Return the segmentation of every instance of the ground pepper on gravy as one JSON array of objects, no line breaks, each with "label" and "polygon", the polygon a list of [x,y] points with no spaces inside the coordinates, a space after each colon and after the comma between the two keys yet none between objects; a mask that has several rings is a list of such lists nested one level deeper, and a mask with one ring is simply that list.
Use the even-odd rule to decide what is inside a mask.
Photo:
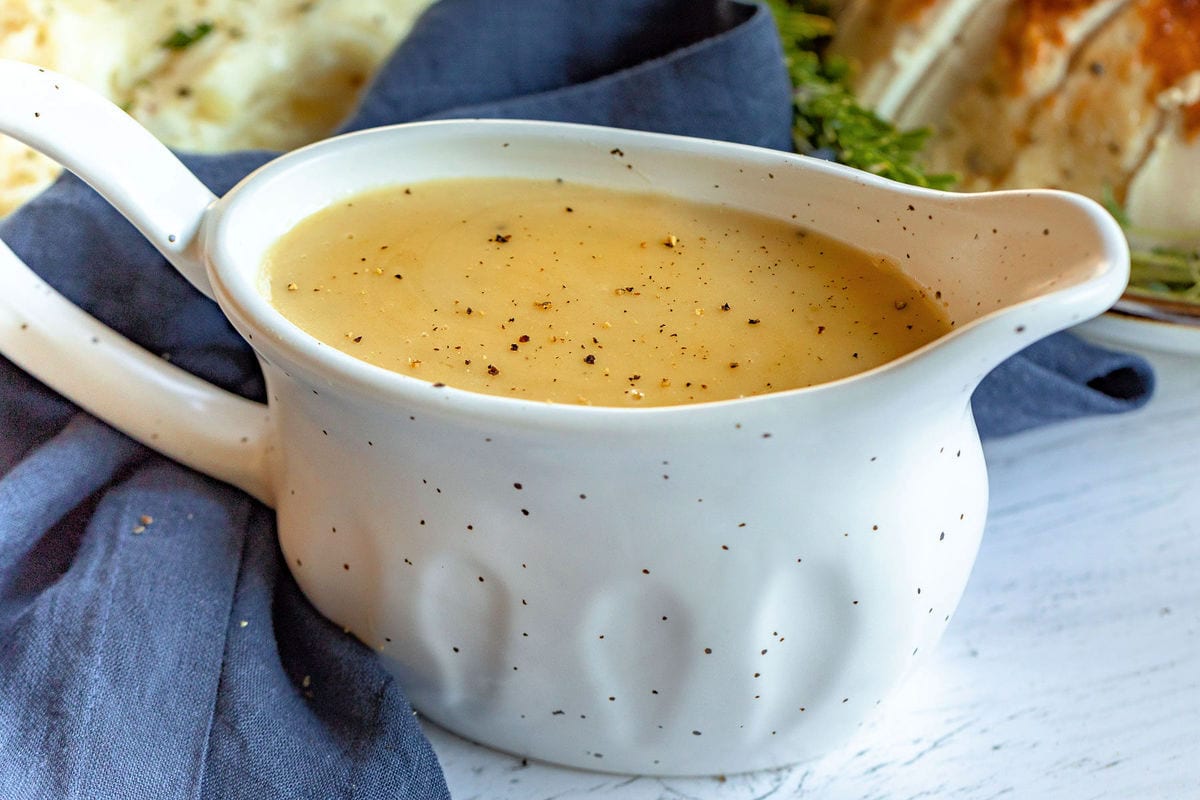
[{"label": "ground pepper on gravy", "polygon": [[542,401],[613,406],[662,406],[734,398],[824,383],[875,367],[917,348],[950,330],[943,310],[893,264],[779,219],[658,194],[625,192],[566,182],[500,178],[440,180],[372,191],[335,204],[302,221],[275,244],[264,261],[260,288],[281,314],[318,339],[364,361],[428,381],[484,393]]}]

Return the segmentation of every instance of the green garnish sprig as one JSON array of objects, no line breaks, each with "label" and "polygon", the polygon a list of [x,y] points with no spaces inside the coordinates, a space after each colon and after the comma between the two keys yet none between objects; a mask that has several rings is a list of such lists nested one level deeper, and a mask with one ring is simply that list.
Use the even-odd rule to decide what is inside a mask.
[{"label": "green garnish sprig", "polygon": [[1200,231],[1170,231],[1152,230],[1134,225],[1125,209],[1117,199],[1110,186],[1104,186],[1101,202],[1123,228],[1130,243],[1131,257],[1129,289],[1131,293],[1143,296],[1157,296],[1185,302],[1200,302]]},{"label": "green garnish sprig", "polygon": [[1173,299],[1200,303],[1200,252],[1174,249],[1163,247],[1155,247],[1148,249],[1131,249],[1130,289],[1137,293],[1165,294]]},{"label": "green garnish sprig", "polygon": [[198,23],[191,29],[178,28],[160,43],[163,48],[171,50],[183,50],[198,42],[214,30],[213,22],[203,21]]},{"label": "green garnish sprig", "polygon": [[840,163],[908,184],[938,189],[950,189],[959,181],[956,175],[945,173],[928,173],[920,163],[919,156],[930,134],[929,129],[901,130],[860,104],[851,86],[852,68],[847,59],[826,55],[825,46],[837,27],[828,10],[828,4],[813,0],[768,0],[779,30],[793,88],[793,138],[797,152],[804,153],[826,152]]}]

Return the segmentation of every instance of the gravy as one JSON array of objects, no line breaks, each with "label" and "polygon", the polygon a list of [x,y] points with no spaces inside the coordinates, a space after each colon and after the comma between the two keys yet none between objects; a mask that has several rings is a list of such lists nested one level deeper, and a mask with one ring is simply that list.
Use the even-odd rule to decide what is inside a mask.
[{"label": "gravy", "polygon": [[921,346],[950,330],[944,311],[892,264],[784,221],[734,209],[655,194],[629,193],[566,182],[478,178],[435,181],[369,192],[331,206],[302,221],[273,246],[262,267],[261,290],[282,314],[319,340],[360,359],[417,378],[478,392],[552,402],[620,406],[676,405],[754,395],[832,381],[878,366]]}]

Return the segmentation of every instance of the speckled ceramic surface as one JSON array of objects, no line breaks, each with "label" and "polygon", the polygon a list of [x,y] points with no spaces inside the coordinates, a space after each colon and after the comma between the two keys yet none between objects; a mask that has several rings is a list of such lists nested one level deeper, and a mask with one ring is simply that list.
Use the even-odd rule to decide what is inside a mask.
[{"label": "speckled ceramic surface", "polygon": [[[0,341],[7,356],[149,445],[248,490],[277,508],[282,549],[302,589],[320,610],[377,649],[423,713],[466,737],[515,753],[590,769],[659,774],[727,773],[790,763],[821,754],[851,734],[938,639],[953,613],[974,561],[986,513],[987,482],[969,394],[989,368],[1034,339],[1103,312],[1126,284],[1127,256],[1120,230],[1094,203],[1050,191],[960,197],[903,187],[822,162],[743,146],[562,124],[484,121],[426,123],[356,134],[301,150],[268,165],[216,202],[162,149],[156,168],[132,177],[115,172],[122,151],[150,147],[149,136],[75,86],[30,71],[27,91],[0,110],[2,129],[54,153],[97,185],[202,289],[211,293],[261,357],[270,397],[266,408],[224,395],[118,340],[6,259],[4,278],[13,305],[55,321],[54,327],[4,325]],[[256,276],[263,251],[293,223],[333,200],[379,185],[472,174],[558,177],[610,186],[660,190],[791,219],[895,260],[946,304],[956,326],[948,336],[887,366],[836,383],[741,400],[663,408],[623,409],[559,406],[468,393],[384,371],[320,344],[281,318],[256,290]],[[67,357],[75,336],[100,338],[103,367],[81,375]],[[146,394],[152,414],[127,400]],[[80,146],[82,116],[94,143]]]}]

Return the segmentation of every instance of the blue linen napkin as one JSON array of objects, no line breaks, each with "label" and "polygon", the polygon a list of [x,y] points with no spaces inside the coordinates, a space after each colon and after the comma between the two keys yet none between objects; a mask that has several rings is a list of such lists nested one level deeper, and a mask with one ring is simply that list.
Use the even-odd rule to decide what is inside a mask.
[{"label": "blue linen napkin", "polygon": [[[99,423],[0,358],[0,798],[446,797],[445,780],[399,686],[381,670],[369,650],[315,613],[281,564],[271,513],[242,493],[168,461]],[[790,93],[773,24],[765,9],[728,0],[444,0],[430,9],[387,63],[346,130],[417,119],[479,116],[568,120],[704,136],[779,148],[790,148]],[[69,175],[2,224],[0,235],[30,266],[72,300],[132,340],[223,387],[261,401],[264,389],[254,358],[214,306],[187,285],[135,231],[81,182]],[[974,404],[983,435],[999,435],[1073,416],[1133,409],[1148,398],[1153,379],[1146,363],[1060,334],[1004,363],[979,389]],[[271,154],[241,153],[184,159],[215,192],[222,193]]]}]

